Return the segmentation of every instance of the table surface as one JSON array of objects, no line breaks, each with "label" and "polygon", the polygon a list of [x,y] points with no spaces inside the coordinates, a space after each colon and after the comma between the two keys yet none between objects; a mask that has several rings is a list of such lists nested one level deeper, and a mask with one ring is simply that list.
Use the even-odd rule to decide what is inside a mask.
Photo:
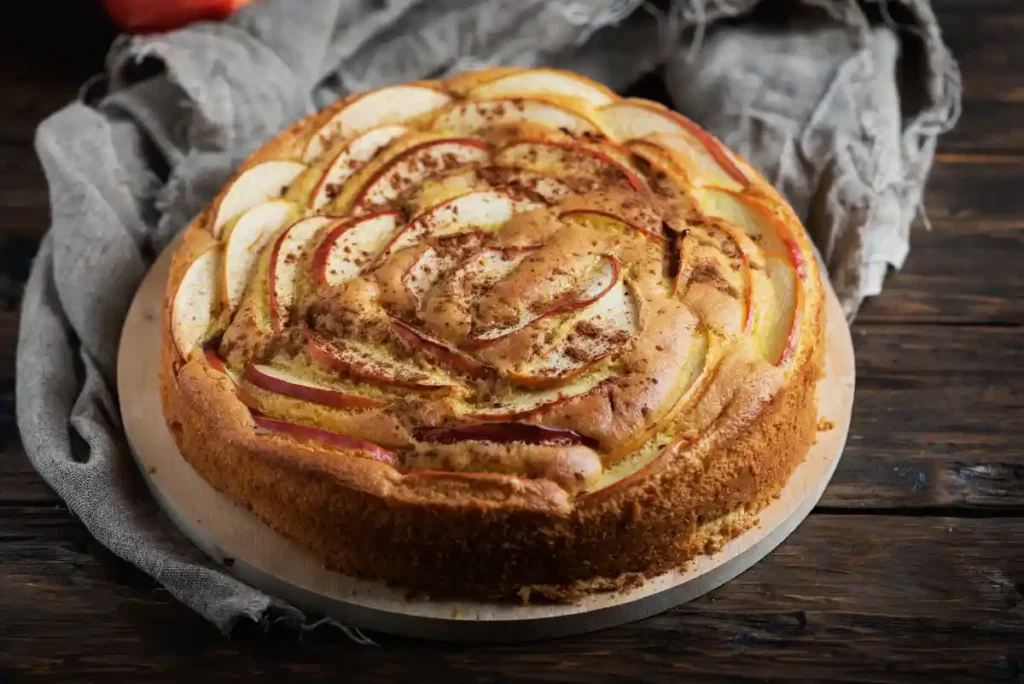
[{"label": "table surface", "polygon": [[910,255],[902,271],[889,277],[884,294],[867,302],[853,328],[859,384],[848,446],[837,473],[816,510],[786,542],[748,572],[701,599],[644,621],[594,634],[525,646],[453,646],[382,637],[382,648],[356,646],[331,627],[301,635],[243,624],[229,638],[175,601],[144,575],[100,547],[31,468],[20,445],[14,417],[14,359],[20,293],[40,238],[48,226],[47,190],[31,144],[36,123],[72,98],[82,80],[99,70],[112,34],[93,17],[61,21],[77,28],[68,40],[39,39],[29,22],[4,21],[14,35],[0,41],[0,421],[0,681],[181,681],[181,672],[205,672],[218,682],[255,678],[378,681],[507,680],[530,681],[788,679],[871,682],[890,678],[1024,681],[1024,158],[1024,9],[1013,0],[935,2],[947,40],[960,62],[966,87],[960,125],[942,139],[925,200],[932,230],[916,225]]}]

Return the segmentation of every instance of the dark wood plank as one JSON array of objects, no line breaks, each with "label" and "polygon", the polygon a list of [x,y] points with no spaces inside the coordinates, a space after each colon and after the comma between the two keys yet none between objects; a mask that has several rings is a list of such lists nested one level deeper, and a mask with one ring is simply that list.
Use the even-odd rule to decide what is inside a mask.
[{"label": "dark wood plank", "polygon": [[876,681],[889,677],[934,677],[946,682],[1017,677],[1024,666],[1024,525],[1020,519],[965,520],[846,515],[813,515],[785,544],[744,575],[702,599],[652,619],[586,636],[524,646],[484,647],[446,646],[386,638],[379,649],[354,646],[330,628],[316,631],[299,640],[279,632],[263,638],[256,629],[243,629],[228,641],[142,578],[89,548],[77,526],[49,508],[14,509],[0,541],[0,615],[0,676],[37,675],[35,680],[180,681],[184,669],[207,674],[217,681],[235,681],[261,675],[272,680],[301,676],[310,681],[337,681],[340,672],[355,681],[449,681],[468,677],[477,681],[594,681],[631,677],[636,681],[718,681],[722,678]]},{"label": "dark wood plank", "polygon": [[950,326],[854,326],[854,341],[857,359],[857,388],[851,433],[841,463],[821,503],[829,507],[861,509],[874,508],[899,510],[944,509],[968,513],[981,510],[1024,510],[1024,463],[1021,458],[1024,435],[1024,349],[1022,329]]},{"label": "dark wood plank", "polygon": [[859,324],[884,323],[939,323],[1024,325],[1024,299],[1020,295],[1024,280],[1019,264],[1024,248],[1024,195],[1018,190],[1024,178],[1024,157],[950,154],[942,154],[932,173],[926,193],[926,207],[931,223],[930,231],[920,222],[914,226],[909,255],[902,269],[888,275],[882,295],[866,300],[857,318]]},{"label": "dark wood plank", "polygon": [[1019,76],[1024,70],[1024,49],[1018,38],[1024,26],[1024,17],[1016,0],[996,0],[992,2],[955,1],[934,3],[944,38],[960,65],[964,85],[963,110],[960,124],[941,139],[943,149],[961,151],[1024,152],[1024,127],[1020,122],[1020,109],[1024,99],[1024,87]]}]

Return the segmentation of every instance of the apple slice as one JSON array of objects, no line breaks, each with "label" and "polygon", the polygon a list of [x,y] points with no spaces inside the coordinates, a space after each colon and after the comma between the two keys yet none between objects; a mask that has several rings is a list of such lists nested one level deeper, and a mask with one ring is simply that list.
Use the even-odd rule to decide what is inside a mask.
[{"label": "apple slice", "polygon": [[386,402],[370,397],[348,392],[286,369],[274,367],[269,365],[249,363],[244,370],[244,379],[256,387],[287,396],[339,408],[367,408],[383,406]]},{"label": "apple slice", "polygon": [[525,122],[531,122],[571,133],[598,132],[597,126],[586,117],[571,110],[543,100],[528,98],[506,98],[487,100],[473,100],[456,104],[439,114],[432,125],[433,129],[462,135],[471,134],[490,127]]},{"label": "apple slice", "polygon": [[761,280],[755,276],[755,271],[751,267],[751,261],[756,258],[756,245],[740,228],[724,223],[717,226],[726,233],[729,239],[735,247],[739,256],[740,270],[745,284],[744,301],[745,310],[743,328],[743,333],[748,336],[752,331],[756,314],[755,303],[758,298],[758,284]]},{"label": "apple slice", "polygon": [[495,163],[499,165],[519,168],[542,173],[569,174],[611,181],[620,178],[628,182],[633,189],[639,192],[645,192],[645,186],[634,171],[625,164],[614,159],[605,152],[578,143],[522,141],[504,147],[495,157]]},{"label": "apple slice", "polygon": [[581,309],[600,299],[610,292],[619,280],[620,270],[620,261],[613,256],[605,255],[600,259],[599,263],[577,289],[541,307],[528,306],[515,323],[475,332],[469,339],[470,346],[478,347],[492,344],[505,338],[539,319]]},{"label": "apple slice", "polygon": [[228,228],[223,261],[222,296],[228,303],[230,312],[235,313],[251,278],[252,271],[263,250],[294,214],[295,207],[291,202],[276,200],[257,205],[240,215]]},{"label": "apple slice", "polygon": [[642,450],[649,441],[664,435],[664,430],[678,416],[704,394],[709,384],[717,375],[723,345],[715,333],[706,331],[695,335],[684,359],[670,359],[677,371],[672,382],[671,391],[660,405],[647,415],[648,427],[632,437],[621,441],[606,457],[606,464],[616,464],[607,472],[614,471],[622,476],[621,459],[635,462],[635,450]]},{"label": "apple slice", "polygon": [[474,377],[485,377],[492,371],[490,367],[459,350],[412,327],[400,320],[393,318],[391,324],[396,335],[408,346],[435,363],[450,368],[459,373]]},{"label": "apple slice", "polygon": [[395,453],[374,443],[317,428],[280,420],[257,414],[253,414],[253,421],[260,428],[267,431],[284,434],[304,441],[309,440],[321,442],[344,449],[363,452],[370,458],[394,466],[398,466],[399,460]]},{"label": "apple slice", "polygon": [[596,449],[596,441],[572,430],[515,422],[494,422],[480,424],[433,428],[422,431],[416,436],[420,441],[447,444],[452,444],[467,441],[481,441],[506,444],[511,443],[522,443],[547,446],[559,446],[584,445]]},{"label": "apple slice", "polygon": [[[733,155],[716,139],[697,124],[680,114],[651,102],[626,99],[603,107],[597,112],[600,123],[611,136],[620,142],[642,139],[660,140],[659,144],[664,144],[663,135],[672,140],[666,147],[678,151],[693,160],[691,166],[705,170],[704,175],[715,178],[717,184],[734,189],[743,189],[751,182],[740,169]],[[676,143],[675,137],[682,139]]]},{"label": "apple slice", "polygon": [[677,453],[689,444],[685,439],[670,441],[666,437],[658,436],[651,439],[633,455],[620,461],[603,472],[585,493],[579,497],[581,504],[590,504],[598,502],[611,495],[622,492],[632,484],[639,482],[666,466]]},{"label": "apple slice", "polygon": [[515,197],[509,192],[497,190],[471,192],[441,203],[415,218],[394,238],[381,255],[381,261],[386,260],[390,255],[424,240],[464,232],[468,229],[483,229],[496,230],[514,215],[544,206],[528,199]]},{"label": "apple slice", "polygon": [[306,331],[307,347],[314,360],[330,370],[363,380],[422,390],[449,389],[456,386],[452,381],[439,374],[425,371],[416,366],[392,356],[387,349],[351,340],[337,340],[330,343],[314,332]]},{"label": "apple slice", "polygon": [[426,178],[464,166],[489,161],[490,149],[484,142],[469,138],[445,138],[427,141],[407,148],[383,165],[359,191],[354,204],[357,211],[376,204],[384,204],[395,199],[406,189],[420,183]]},{"label": "apple slice", "polygon": [[219,238],[223,228],[228,221],[242,212],[262,203],[281,197],[295,178],[307,167],[303,164],[291,161],[268,161],[256,165],[246,170],[232,182],[217,204],[211,231],[215,238]]},{"label": "apple slice", "polygon": [[319,209],[334,199],[342,185],[346,182],[362,167],[371,160],[383,149],[409,131],[404,125],[375,127],[353,139],[340,150],[331,162],[313,190],[310,203],[313,209]]},{"label": "apple slice", "polygon": [[274,332],[280,332],[287,324],[295,301],[298,266],[306,246],[319,232],[338,219],[316,216],[297,221],[278,237],[274,243],[270,257],[269,276],[269,309],[271,325]]},{"label": "apple slice", "polygon": [[615,374],[612,368],[604,368],[596,372],[583,374],[560,386],[529,391],[510,390],[503,394],[494,397],[485,405],[469,406],[460,411],[461,415],[483,421],[506,421],[521,418],[545,408],[557,405],[593,390]]},{"label": "apple slice", "polygon": [[766,255],[784,257],[791,260],[801,278],[806,278],[806,268],[800,246],[787,224],[768,207],[759,200],[745,195],[706,188],[694,188],[693,195],[701,212],[707,216],[724,219],[740,228],[758,247],[759,251]]},{"label": "apple slice", "polygon": [[701,187],[713,187],[740,193],[746,187],[746,183],[738,181],[722,167],[718,160],[708,153],[699,141],[680,135],[655,133],[637,142],[653,144],[667,151],[685,174],[690,185]]},{"label": "apple slice", "polygon": [[563,383],[590,369],[598,362],[618,350],[635,337],[638,331],[638,310],[623,280],[619,279],[609,291],[563,324],[545,351],[535,355],[528,364],[519,367],[509,373],[510,379],[517,384],[529,387],[544,387]]},{"label": "apple slice", "polygon": [[617,224],[621,228],[637,231],[647,238],[664,245],[666,241],[665,235],[653,232],[640,223],[629,221],[619,215],[606,211],[591,209],[571,209],[560,213],[559,218],[574,219],[586,223],[606,226],[610,223]]},{"label": "apple slice", "polygon": [[432,112],[448,105],[452,97],[439,89],[420,85],[397,85],[384,88],[361,95],[344,107],[311,137],[303,154],[303,160],[308,163],[321,155],[334,139],[350,137],[373,127],[403,122]]},{"label": "apple slice", "polygon": [[534,69],[502,75],[495,79],[476,86],[469,90],[472,99],[504,97],[519,95],[553,95],[561,97],[566,96],[582,100],[593,106],[598,107],[609,104],[617,98],[614,92],[602,85],[571,72],[544,68],[546,69]]},{"label": "apple slice", "polygon": [[204,356],[209,366],[215,370],[225,375],[232,381],[236,397],[246,406],[251,407],[255,405],[255,402],[242,386],[242,376],[237,372],[229,368],[224,360],[213,346],[206,346],[203,350]]},{"label": "apple slice", "polygon": [[313,255],[312,268],[314,276],[320,283],[333,286],[358,276],[363,270],[374,263],[381,251],[388,243],[395,232],[399,217],[398,212],[383,212],[339,224],[330,230]]},{"label": "apple slice", "polygon": [[220,248],[212,248],[203,253],[190,264],[180,283],[172,301],[170,317],[172,337],[180,355],[187,360],[197,345],[206,341],[211,326],[216,318],[214,309],[219,302],[218,291],[218,279],[220,272],[221,252]]},{"label": "apple slice", "polygon": [[787,259],[768,257],[766,261],[766,269],[774,289],[773,307],[760,326],[754,332],[765,359],[774,364],[782,366],[792,359],[793,354],[796,350],[797,337],[801,323],[804,295],[802,284],[797,272]]}]

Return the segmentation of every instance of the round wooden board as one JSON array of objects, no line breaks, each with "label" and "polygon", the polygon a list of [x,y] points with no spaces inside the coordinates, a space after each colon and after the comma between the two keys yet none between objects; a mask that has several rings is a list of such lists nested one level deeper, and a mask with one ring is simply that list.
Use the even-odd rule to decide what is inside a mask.
[{"label": "round wooden board", "polygon": [[666,573],[630,590],[611,594],[595,594],[571,605],[524,605],[406,598],[405,593],[378,583],[354,578],[324,569],[307,553],[207,484],[181,457],[163,418],[158,386],[161,307],[174,244],[155,263],[136,294],[123,328],[118,358],[118,387],[122,417],[127,436],[146,483],[167,515],[190,540],[217,562],[225,564],[236,577],[312,613],[329,616],[343,623],[394,634],[440,640],[475,641],[522,641],[584,633],[645,618],[700,596],[745,571],[783,541],[809,513],[822,494],[840,458],[848,432],[853,402],[855,370],[851,337],[836,295],[828,288],[825,376],[818,385],[819,417],[834,424],[830,430],[818,432],[818,440],[776,501],[760,512],[758,525],[727,543],[717,554],[696,558],[687,568]]}]

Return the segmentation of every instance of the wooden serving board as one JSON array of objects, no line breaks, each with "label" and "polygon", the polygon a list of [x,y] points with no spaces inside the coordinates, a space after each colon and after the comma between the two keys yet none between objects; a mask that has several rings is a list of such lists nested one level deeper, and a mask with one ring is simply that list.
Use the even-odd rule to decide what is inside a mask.
[{"label": "wooden serving board", "polygon": [[592,595],[570,605],[523,605],[407,598],[404,592],[376,582],[361,580],[322,568],[310,555],[207,484],[181,456],[163,419],[158,386],[161,306],[174,244],[156,262],[138,290],[123,326],[118,359],[118,387],[123,424],[143,477],[166,514],[191,541],[238,578],[312,613],[329,616],[343,623],[394,634],[440,640],[475,641],[525,641],[588,632],[648,617],[707,593],[751,567],[785,539],[809,513],[822,494],[837,465],[845,443],[851,417],[855,379],[854,355],[851,337],[836,295],[828,285],[825,376],[818,386],[819,418],[832,423],[831,429],[818,433],[818,440],[777,499],[760,513],[758,525],[728,543],[715,555],[699,557],[683,569],[672,571],[625,592]]}]

